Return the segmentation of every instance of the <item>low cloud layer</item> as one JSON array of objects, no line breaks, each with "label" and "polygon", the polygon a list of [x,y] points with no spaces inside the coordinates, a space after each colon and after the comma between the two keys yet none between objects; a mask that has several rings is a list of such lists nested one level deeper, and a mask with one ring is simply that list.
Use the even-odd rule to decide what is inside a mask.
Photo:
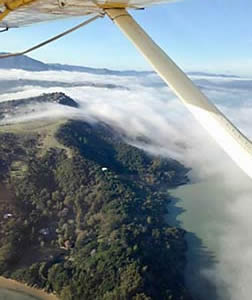
[{"label": "low cloud layer", "polygon": [[[174,158],[192,168],[191,177],[194,181],[205,180],[210,177],[218,176],[228,192],[233,195],[232,199],[220,199],[223,212],[228,220],[225,224],[220,223],[216,225],[222,233],[218,241],[220,252],[217,257],[219,261],[212,270],[202,270],[216,285],[219,299],[229,299],[234,300],[249,299],[252,292],[252,238],[249,231],[252,226],[252,182],[233,163],[198,124],[180,102],[155,74],[146,74],[146,76],[130,76],[98,75],[85,73],[48,71],[44,72],[34,72],[8,70],[0,72],[0,82],[8,81],[10,88],[6,87],[1,95],[0,102],[29,97],[51,92],[63,92],[81,104],[79,109],[67,108],[59,108],[59,105],[44,105],[38,108],[31,114],[21,115],[17,118],[7,120],[11,122],[15,122],[40,118],[52,118],[65,116],[79,119],[103,121],[109,124],[125,135],[127,141],[152,153]],[[190,76],[194,81],[245,134],[252,138],[252,78],[245,78],[220,76],[212,76],[198,73]],[[139,137],[144,137],[152,143],[147,144],[139,142]],[[18,84],[18,79],[27,80],[27,84]],[[83,84],[88,82],[97,84],[89,86]],[[9,84],[15,81],[15,89]],[[32,78],[33,84],[29,83]],[[53,82],[54,86],[49,82]]]}]

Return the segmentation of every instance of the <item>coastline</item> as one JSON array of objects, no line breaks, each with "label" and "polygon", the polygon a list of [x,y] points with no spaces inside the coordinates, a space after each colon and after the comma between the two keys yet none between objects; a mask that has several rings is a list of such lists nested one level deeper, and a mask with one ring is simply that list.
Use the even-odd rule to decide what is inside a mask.
[{"label": "coastline", "polygon": [[44,291],[43,290],[32,287],[29,286],[23,283],[16,281],[12,279],[8,279],[4,277],[0,276],[0,290],[1,288],[18,292],[23,293],[24,293],[38,299],[39,300],[60,300],[53,294],[49,294]]}]

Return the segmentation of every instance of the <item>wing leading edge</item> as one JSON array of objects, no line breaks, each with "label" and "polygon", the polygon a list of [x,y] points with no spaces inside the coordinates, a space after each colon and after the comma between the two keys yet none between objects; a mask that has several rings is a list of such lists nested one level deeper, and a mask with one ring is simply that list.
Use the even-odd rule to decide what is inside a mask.
[{"label": "wing leading edge", "polygon": [[40,22],[56,20],[62,18],[66,18],[78,16],[83,16],[95,13],[97,14],[102,13],[104,8],[133,8],[137,9],[164,2],[171,2],[175,0],[121,0],[119,1],[111,0],[41,0],[0,0],[0,11],[5,11],[5,5],[9,3],[13,3],[17,1],[28,1],[30,2],[11,11],[2,21],[0,19],[0,27],[6,27],[10,28],[15,27],[20,27],[22,26]]}]

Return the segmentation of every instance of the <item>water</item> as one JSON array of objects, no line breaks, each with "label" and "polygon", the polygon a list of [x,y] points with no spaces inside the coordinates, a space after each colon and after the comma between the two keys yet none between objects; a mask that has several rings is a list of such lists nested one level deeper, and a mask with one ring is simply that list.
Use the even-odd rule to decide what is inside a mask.
[{"label": "water", "polygon": [[[190,289],[195,299],[214,300],[219,299],[218,295],[221,291],[217,291],[215,285],[204,275],[206,270],[211,270],[218,262],[219,250],[220,252],[219,237],[223,234],[222,229],[229,220],[222,205],[232,197],[232,193],[222,183],[219,178],[213,178],[203,182],[182,186],[170,192],[174,198],[173,203],[170,207],[170,216],[172,216],[172,223],[187,230],[186,238],[188,243],[186,278],[186,284]],[[222,287],[221,295],[221,299],[225,299],[225,287]]]},{"label": "water", "polygon": [[3,288],[0,288],[0,299],[3,300],[38,300],[40,299],[27,294],[15,291]]},{"label": "water", "polygon": [[219,226],[220,221],[223,223],[228,221],[228,216],[225,215],[222,204],[225,203],[225,199],[229,199],[232,196],[225,186],[217,179],[210,179],[210,180],[194,184],[182,186],[177,189],[172,191],[171,193],[176,199],[172,202],[175,204],[175,208],[172,212],[178,224],[187,230],[187,231],[195,233],[198,237],[204,241],[204,245],[214,252],[218,252],[218,237],[221,233],[220,230],[221,226]]}]

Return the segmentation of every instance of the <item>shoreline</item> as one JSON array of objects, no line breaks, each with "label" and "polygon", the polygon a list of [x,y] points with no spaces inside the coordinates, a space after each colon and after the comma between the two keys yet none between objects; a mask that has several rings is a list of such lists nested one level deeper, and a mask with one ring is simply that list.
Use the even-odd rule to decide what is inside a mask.
[{"label": "shoreline", "polygon": [[27,295],[31,296],[38,299],[39,300],[60,300],[53,294],[49,294],[42,290],[37,288],[31,287],[25,284],[12,279],[8,279],[4,277],[0,276],[0,289],[6,289],[12,291],[23,293]]}]

